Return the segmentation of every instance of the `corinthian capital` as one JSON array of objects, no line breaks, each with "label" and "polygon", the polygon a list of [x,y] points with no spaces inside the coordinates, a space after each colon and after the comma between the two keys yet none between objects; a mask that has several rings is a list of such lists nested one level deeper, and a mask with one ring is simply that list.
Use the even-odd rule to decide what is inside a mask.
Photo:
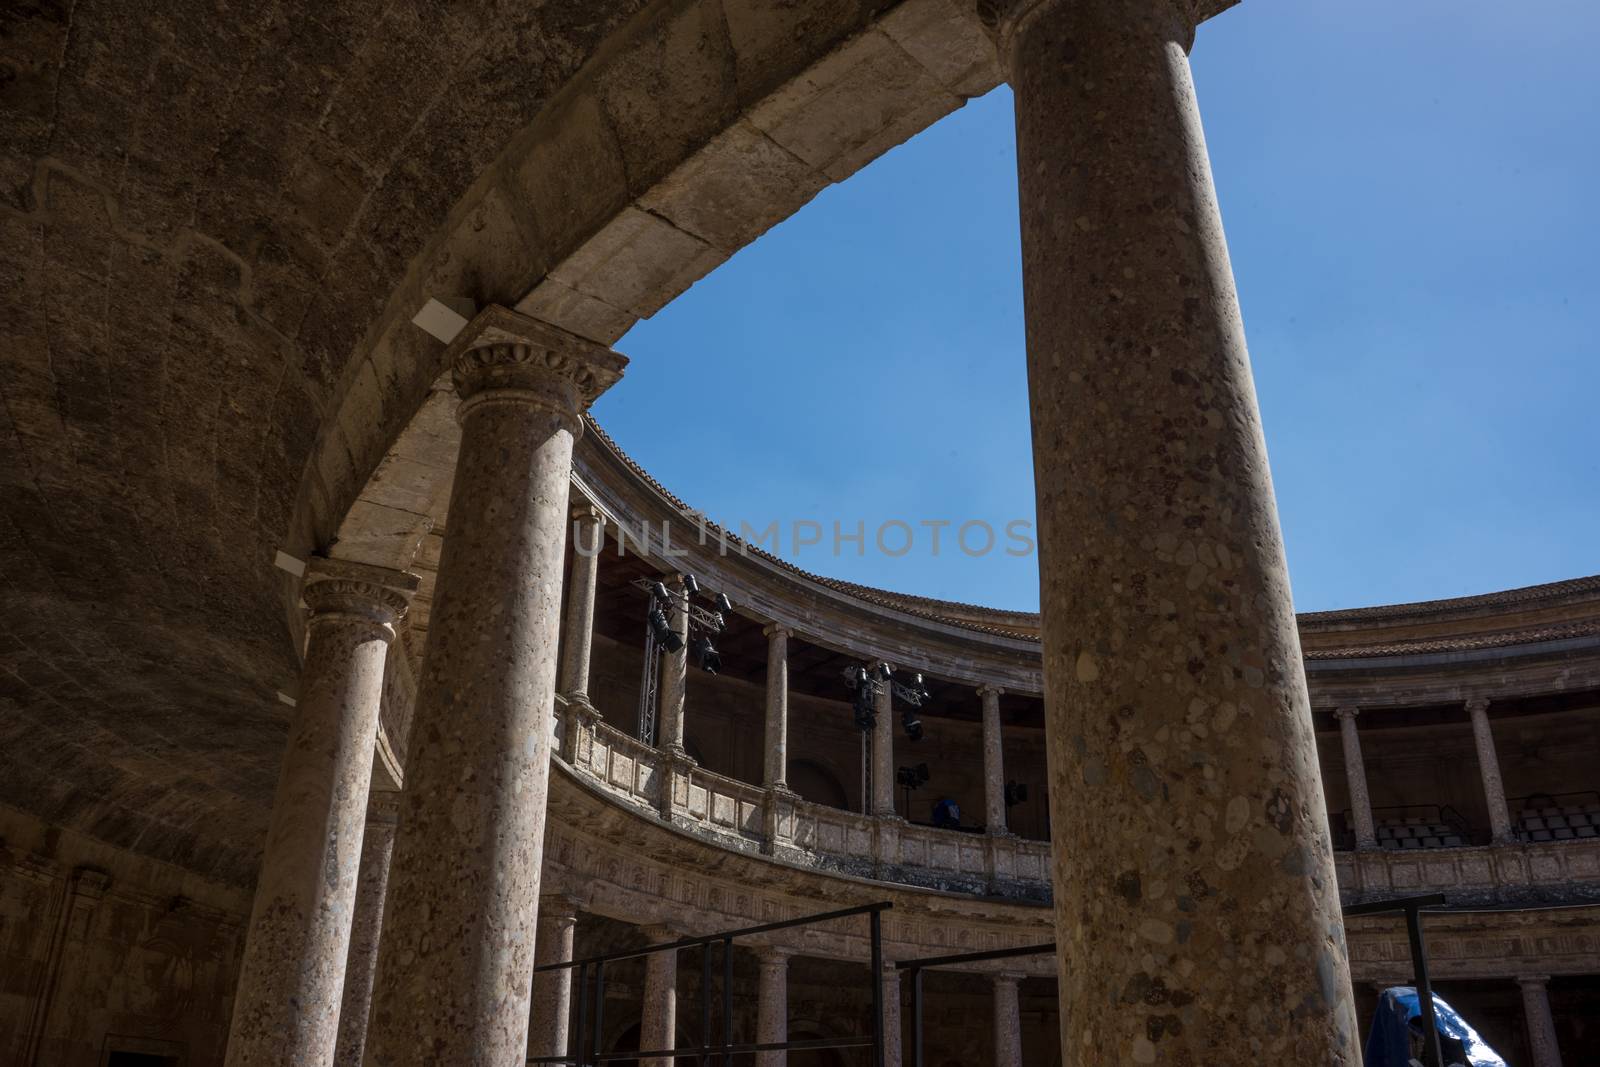
[{"label": "corinthian capital", "polygon": [[575,422],[597,397],[620,379],[628,360],[608,348],[499,305],[490,305],[477,314],[453,341],[445,354],[451,365],[453,381],[462,403],[457,416],[464,418],[468,411],[484,402],[519,403],[552,408]]},{"label": "corinthian capital", "polygon": [[349,561],[314,557],[308,564],[300,596],[311,613],[311,620],[360,619],[390,630],[405,615],[411,598],[420,584],[416,575]]}]

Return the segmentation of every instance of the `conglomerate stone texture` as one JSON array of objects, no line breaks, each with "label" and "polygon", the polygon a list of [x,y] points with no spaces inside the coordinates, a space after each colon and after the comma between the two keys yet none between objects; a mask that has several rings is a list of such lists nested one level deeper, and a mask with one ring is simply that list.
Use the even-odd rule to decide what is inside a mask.
[{"label": "conglomerate stone texture", "polygon": [[1186,53],[1194,27],[1169,0],[1025,3],[1001,33],[1016,100],[1029,376],[1038,505],[1045,689],[1064,1047],[1127,1063],[1297,1062],[1357,1064],[1360,1054],[1310,709],[1248,357]]}]

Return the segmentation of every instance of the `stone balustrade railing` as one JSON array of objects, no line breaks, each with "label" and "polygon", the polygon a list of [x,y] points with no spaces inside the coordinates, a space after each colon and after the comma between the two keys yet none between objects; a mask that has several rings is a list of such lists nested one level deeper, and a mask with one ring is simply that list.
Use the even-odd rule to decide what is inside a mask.
[{"label": "stone balustrade railing", "polygon": [[1566,841],[1409,850],[1369,850],[1335,853],[1335,867],[1343,899],[1348,903],[1366,899],[1443,892],[1452,905],[1516,905],[1600,902],[1600,839],[1579,839]]},{"label": "stone balustrade railing", "polygon": [[555,734],[556,748],[573,770],[617,800],[728,847],[771,855],[790,863],[916,886],[1041,901],[1049,894],[1049,844],[1008,835],[975,834],[914,825],[897,818],[879,818],[808,802],[789,792],[770,790],[713,773],[685,758],[647,745],[602,721],[593,710],[557,699]]},{"label": "stone balustrade railing", "polygon": [[[727,847],[771,855],[790,863],[908,885],[1025,900],[1049,900],[1050,844],[1004,835],[975,834],[910,824],[899,818],[880,818],[804,801],[793,793],[777,792],[722,776],[648,745],[600,720],[596,712],[558,700],[556,737],[562,758],[587,780],[616,799]],[[1426,850],[1338,852],[1334,857],[1344,901],[1443,891],[1453,905],[1564,904],[1600,900],[1600,839]]]}]

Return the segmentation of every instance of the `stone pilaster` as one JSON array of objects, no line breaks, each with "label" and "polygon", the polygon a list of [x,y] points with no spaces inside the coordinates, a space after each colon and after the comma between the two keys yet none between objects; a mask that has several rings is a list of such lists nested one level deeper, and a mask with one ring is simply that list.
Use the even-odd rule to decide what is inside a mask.
[{"label": "stone pilaster", "polygon": [[1480,775],[1494,843],[1508,843],[1514,840],[1491,724],[1488,716],[1489,700],[1481,697],[1474,697],[1465,703],[1469,714],[1479,765]]},{"label": "stone pilaster", "polygon": [[1020,974],[1003,973],[993,976],[994,1048],[994,1062],[997,1067],[1022,1067],[1021,1029],[1019,991]]},{"label": "stone pilaster", "polygon": [[[665,950],[646,957],[645,981],[641,1009],[641,1026],[640,1047],[641,1051],[665,1051],[673,1049],[676,1043],[676,991],[678,950]],[[645,927],[642,931],[649,943],[664,943],[678,940],[682,935],[674,929],[663,926]],[[639,1060],[640,1067],[674,1067],[675,1060],[665,1057],[644,1057]]]},{"label": "stone pilaster", "polygon": [[985,816],[986,831],[992,834],[1007,834],[1006,810],[1004,799],[1004,786],[1005,780],[1002,731],[999,708],[999,697],[1005,692],[1001,688],[985,685],[978,688],[982,709]]},{"label": "stone pilaster", "polygon": [[[528,1057],[568,1055],[568,1048],[573,970],[564,969],[537,973],[533,977]],[[564,896],[543,896],[540,903],[535,950],[536,966],[569,962],[574,958],[575,932],[579,907],[576,901]]]},{"label": "stone pilaster", "polygon": [[441,1063],[515,1064],[525,1059],[551,745],[571,456],[584,408],[619,378],[626,361],[612,351],[495,305],[471,321],[446,352],[460,398],[461,439],[425,655],[417,686],[412,748],[391,875],[367,1056],[387,1067]]},{"label": "stone pilaster", "polygon": [[1333,713],[1340,726],[1342,746],[1357,849],[1368,850],[1377,848],[1373,814],[1356,720],[1360,709],[1353,707],[1339,707]]},{"label": "stone pilaster", "polygon": [[685,721],[686,687],[688,659],[689,621],[688,603],[682,576],[675,576],[666,584],[672,596],[672,605],[667,614],[671,628],[683,639],[678,651],[661,653],[658,695],[657,745],[666,752],[685,756],[686,725]]},{"label": "stone pilaster", "polygon": [[768,639],[768,659],[766,689],[764,784],[768,789],[786,789],[788,713],[788,668],[787,661],[788,639],[792,632],[779,624],[765,627],[764,632]]},{"label": "stone pilaster", "polygon": [[369,794],[358,881],[341,1004],[335,1063],[336,1067],[362,1067],[381,932],[383,911],[398,814],[398,793],[375,791]]},{"label": "stone pilaster", "polygon": [[1532,1059],[1531,1067],[1562,1067],[1562,1059],[1548,995],[1549,975],[1520,976],[1516,979],[1521,991],[1525,1015],[1525,1022]]},{"label": "stone pilaster", "polygon": [[[784,1043],[788,1040],[787,970],[790,953],[785,948],[763,947],[757,950],[759,968],[757,1028],[756,1042],[760,1044]],[[756,1054],[756,1067],[786,1067],[788,1060],[785,1051],[764,1051]]]},{"label": "stone pilaster", "polygon": [[[1043,656],[1063,1050],[1095,1049],[1104,1062],[1270,1062],[1356,1065],[1361,1053],[1308,697],[1259,412],[1186,49],[1193,40],[1192,6],[1165,0],[1018,0],[1002,6],[995,28],[1015,99],[1027,354],[1039,529]],[[1294,1025],[1261,1004],[1294,1005]],[[1163,998],[1126,996],[1160,982]]]},{"label": "stone pilaster", "polygon": [[291,718],[233,1009],[226,1062],[231,1067],[290,1062],[321,1067],[333,1062],[361,862],[386,654],[418,580],[414,576],[354,563],[316,558],[308,566],[301,596],[309,610],[300,696]]},{"label": "stone pilaster", "polygon": [[872,792],[871,813],[876,816],[896,817],[894,746],[895,726],[892,699],[892,681],[876,681],[875,709],[876,721],[872,736],[871,752],[872,766]]},{"label": "stone pilaster", "polygon": [[591,503],[585,502],[571,510],[572,560],[570,586],[567,592],[567,612],[563,638],[559,691],[574,703],[591,704],[588,693],[593,633],[598,561],[604,542],[605,515]]}]

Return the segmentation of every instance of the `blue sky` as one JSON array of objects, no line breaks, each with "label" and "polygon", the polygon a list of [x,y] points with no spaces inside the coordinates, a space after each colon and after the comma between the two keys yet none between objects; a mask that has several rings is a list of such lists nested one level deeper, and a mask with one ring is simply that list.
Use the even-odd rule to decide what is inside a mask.
[{"label": "blue sky", "polygon": [[[1192,58],[1260,396],[1298,609],[1310,610],[1461,595],[1600,572],[1600,222],[1600,70],[1591,58],[1600,12],[1593,0],[1537,0],[1519,5],[1419,0],[1314,4],[1249,0],[1201,28]],[[811,571],[925,595],[1024,609],[1038,608],[1035,557],[961,552],[945,527],[936,557],[924,522],[1033,520],[1011,97],[1002,87],[828,190],[617,344],[633,361],[626,380],[595,406],[602,424],[668,487],[721,522],[783,525],[785,555]],[[912,550],[896,557],[877,551],[873,531],[895,519],[911,525]],[[819,522],[822,543],[793,551],[794,522]],[[865,525],[865,553],[831,539],[835,520],[846,535]],[[906,533],[890,526],[885,544],[898,551]]]}]

